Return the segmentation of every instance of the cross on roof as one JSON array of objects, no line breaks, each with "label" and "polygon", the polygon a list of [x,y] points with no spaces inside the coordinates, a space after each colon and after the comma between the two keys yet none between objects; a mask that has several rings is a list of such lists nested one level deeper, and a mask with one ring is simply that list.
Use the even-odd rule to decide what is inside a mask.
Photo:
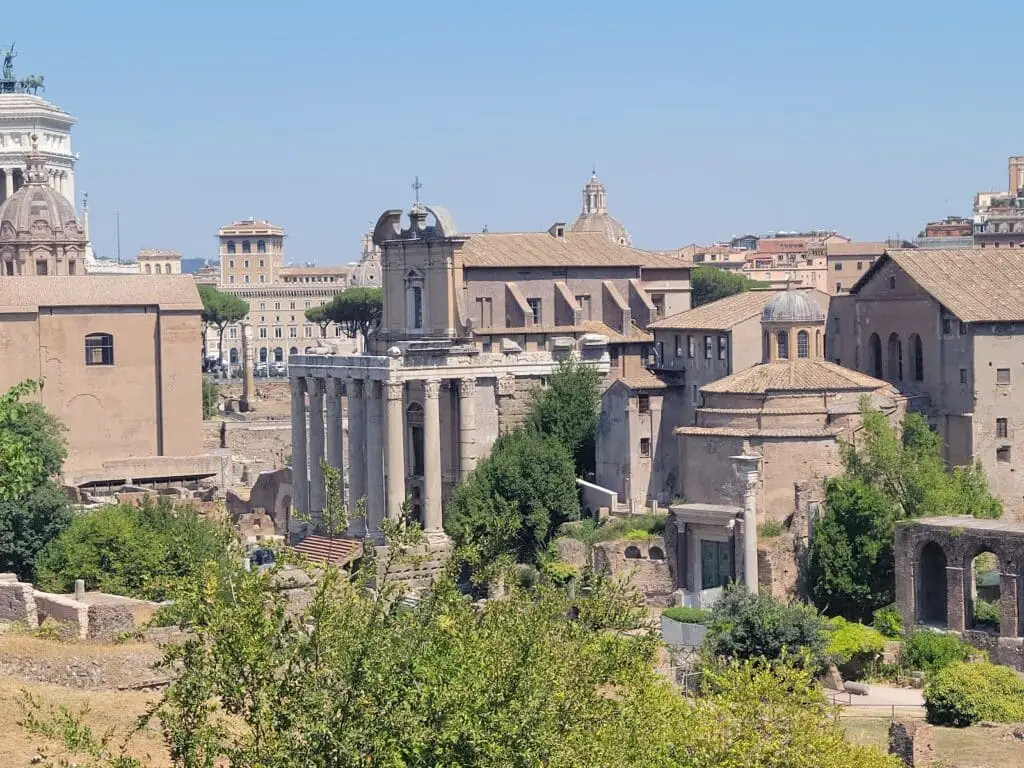
[{"label": "cross on roof", "polygon": [[411,185],[415,193],[415,201],[418,205],[419,201],[419,194],[422,186],[417,175],[413,184]]}]

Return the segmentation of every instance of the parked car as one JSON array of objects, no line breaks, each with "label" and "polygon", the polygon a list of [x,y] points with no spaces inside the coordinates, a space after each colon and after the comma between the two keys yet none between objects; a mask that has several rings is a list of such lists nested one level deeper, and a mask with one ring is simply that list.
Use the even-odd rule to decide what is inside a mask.
[{"label": "parked car", "polygon": [[267,377],[269,374],[269,368],[268,363],[264,362],[255,364],[254,369],[254,375],[257,377]]},{"label": "parked car", "polygon": [[270,364],[269,372],[271,376],[282,376],[282,377],[287,375],[287,369],[286,365],[282,362],[275,362]]}]

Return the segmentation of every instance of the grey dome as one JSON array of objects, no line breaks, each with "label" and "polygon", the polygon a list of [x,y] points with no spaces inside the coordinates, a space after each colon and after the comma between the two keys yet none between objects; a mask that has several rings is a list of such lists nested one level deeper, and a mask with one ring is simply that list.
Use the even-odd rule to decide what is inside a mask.
[{"label": "grey dome", "polygon": [[608,212],[606,201],[606,189],[597,179],[594,173],[583,191],[583,200],[581,213],[570,227],[570,232],[581,233],[599,233],[614,243],[628,246],[632,244],[631,236],[626,228]]},{"label": "grey dome", "polygon": [[804,292],[789,289],[781,293],[766,304],[763,310],[761,318],[761,323],[823,323],[826,319],[825,314],[818,303]]},{"label": "grey dome", "polygon": [[75,209],[65,196],[48,185],[27,183],[0,206],[0,235],[5,239],[14,237],[19,239],[34,236],[48,239],[80,241],[84,235],[78,222]]}]

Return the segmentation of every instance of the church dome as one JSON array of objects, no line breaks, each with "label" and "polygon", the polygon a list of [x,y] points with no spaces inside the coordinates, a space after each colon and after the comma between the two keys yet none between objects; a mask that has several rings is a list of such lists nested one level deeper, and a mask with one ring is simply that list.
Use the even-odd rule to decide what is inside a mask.
[{"label": "church dome", "polygon": [[0,244],[14,241],[42,239],[52,242],[63,241],[83,242],[85,237],[73,205],[66,197],[48,184],[41,160],[33,145],[33,152],[29,158],[25,184],[9,198],[0,205]]},{"label": "church dome", "polygon": [[583,233],[598,233],[603,235],[610,241],[617,244],[630,246],[632,243],[630,234],[624,226],[607,211],[606,200],[606,189],[593,174],[583,191],[583,199],[581,213],[570,227],[570,232]]},{"label": "church dome", "polygon": [[795,290],[791,287],[768,302],[762,310],[761,323],[796,323],[803,324],[822,323],[826,320],[825,314],[818,303],[803,292]]}]

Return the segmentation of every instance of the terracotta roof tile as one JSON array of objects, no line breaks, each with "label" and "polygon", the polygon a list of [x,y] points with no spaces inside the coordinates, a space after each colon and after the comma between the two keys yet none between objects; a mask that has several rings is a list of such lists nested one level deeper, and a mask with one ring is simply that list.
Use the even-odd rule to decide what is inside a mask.
[{"label": "terracotta roof tile", "polygon": [[[886,252],[886,256],[892,260],[928,293],[964,322],[1011,322],[1024,320],[1024,256],[1016,249],[985,249],[952,250],[928,249],[894,249]],[[877,260],[850,291],[855,294],[879,269],[885,258]]]},{"label": "terracotta roof tile", "polygon": [[[761,314],[765,305],[784,291],[776,290],[752,290],[731,296],[682,312],[667,317],[650,324],[649,329],[660,329],[724,330],[731,328],[740,322]],[[825,311],[828,306],[829,296],[814,290],[813,296]],[[809,291],[813,289],[796,289]]]},{"label": "terracotta roof tile", "polygon": [[332,539],[326,536],[318,535],[310,535],[290,548],[303,554],[312,562],[326,563],[337,566],[347,564],[362,556],[362,544],[359,540],[340,537]]},{"label": "terracotta roof tile", "polygon": [[620,382],[632,389],[665,389],[670,386],[663,380],[649,371],[645,371],[642,373],[628,377],[618,377],[613,384]]},{"label": "terracotta roof tile", "polygon": [[465,267],[511,267],[622,266],[645,266],[653,268],[689,268],[692,263],[678,257],[661,253],[643,251],[611,242],[603,234],[566,232],[564,236],[556,237],[546,232],[533,233],[481,233],[469,235],[460,252]]},{"label": "terracotta roof tile", "polygon": [[701,391],[715,393],[746,393],[750,394],[774,392],[876,390],[882,388],[892,388],[889,384],[860,372],[821,360],[804,359],[759,364],[740,372],[713,382],[703,387]]},{"label": "terracotta roof tile", "polygon": [[825,244],[827,256],[880,256],[886,251],[886,243],[882,242],[830,242]]},{"label": "terracotta roof tile", "polygon": [[40,307],[75,306],[101,307],[110,306],[158,306],[164,310],[202,310],[202,305],[193,275],[92,275],[70,276],[24,276],[0,278],[0,313],[37,312]]}]

